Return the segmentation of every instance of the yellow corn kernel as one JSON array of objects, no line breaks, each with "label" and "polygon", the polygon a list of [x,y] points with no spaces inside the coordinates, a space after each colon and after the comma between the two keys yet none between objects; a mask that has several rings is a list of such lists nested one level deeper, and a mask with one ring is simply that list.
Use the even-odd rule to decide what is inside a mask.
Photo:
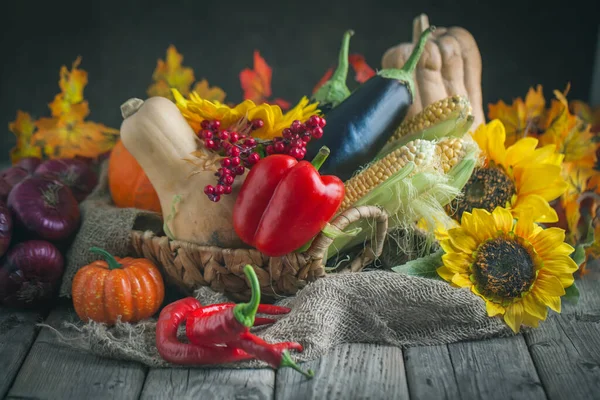
[{"label": "yellow corn kernel", "polygon": [[417,167],[422,166],[428,163],[433,159],[436,145],[432,142],[427,140],[416,139],[399,148],[394,150],[362,171],[345,182],[345,187],[346,191],[344,200],[340,208],[340,212],[346,209],[363,197],[380,184],[402,169],[410,162],[414,162]]},{"label": "yellow corn kernel", "polygon": [[404,121],[396,130],[393,135],[389,140],[388,143],[399,139],[407,135],[419,132],[450,119],[456,118],[462,114],[466,115],[471,114],[472,110],[470,103],[467,98],[459,95],[454,95],[433,103],[424,108],[423,110],[411,118]]}]

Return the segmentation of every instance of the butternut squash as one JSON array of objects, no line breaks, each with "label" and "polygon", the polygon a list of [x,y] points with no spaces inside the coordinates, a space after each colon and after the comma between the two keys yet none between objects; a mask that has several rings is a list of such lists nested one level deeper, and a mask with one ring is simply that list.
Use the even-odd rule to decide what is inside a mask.
[{"label": "butternut squash", "polygon": [[163,97],[151,97],[145,101],[138,99],[130,99],[120,107],[124,120],[121,126],[121,139],[125,147],[137,160],[158,194],[165,223],[165,230],[172,238],[201,245],[211,245],[230,248],[245,247],[233,229],[233,208],[235,200],[243,182],[244,176],[237,178],[232,188],[232,195],[225,196],[217,203],[210,201],[204,193],[203,188],[208,184],[214,184],[215,178],[213,169],[201,170],[183,159],[190,158],[192,153],[197,151],[199,142],[194,132],[173,102]]},{"label": "butternut squash", "polygon": [[[481,84],[482,64],[481,56],[476,42],[472,35],[465,29],[461,27],[437,27],[436,31],[432,35],[420,60],[415,71],[416,92],[414,101],[407,115],[407,119],[417,114],[429,105],[435,102],[454,95],[466,96],[469,100],[473,110],[474,119],[473,128],[486,121],[483,109]],[[421,33],[430,26],[427,15],[421,14],[413,20],[413,43],[402,43],[387,50],[382,57],[382,68],[401,68],[405,63]]]}]

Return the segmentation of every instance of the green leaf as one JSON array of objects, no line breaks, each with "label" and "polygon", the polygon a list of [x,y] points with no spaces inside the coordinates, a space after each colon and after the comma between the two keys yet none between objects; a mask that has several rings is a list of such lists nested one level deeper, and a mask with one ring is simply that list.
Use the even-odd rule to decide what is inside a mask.
[{"label": "green leaf", "polygon": [[566,288],[565,289],[565,294],[562,298],[563,301],[567,301],[571,303],[576,305],[579,301],[580,293],[575,283],[575,281],[570,287]]},{"label": "green leaf", "polygon": [[586,257],[585,250],[585,246],[581,244],[577,246],[576,245],[575,251],[571,254],[571,258],[574,260],[577,265],[577,266],[581,266],[581,264],[585,261]]},{"label": "green leaf", "polygon": [[445,252],[441,249],[434,253],[408,262],[402,265],[391,268],[395,272],[407,275],[424,277],[434,279],[441,279],[437,273],[437,268],[443,265],[442,258]]}]

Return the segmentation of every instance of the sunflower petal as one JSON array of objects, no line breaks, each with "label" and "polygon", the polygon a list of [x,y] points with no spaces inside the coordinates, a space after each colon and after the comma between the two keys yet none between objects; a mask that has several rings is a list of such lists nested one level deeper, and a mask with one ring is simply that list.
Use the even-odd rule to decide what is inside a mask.
[{"label": "sunflower petal", "polygon": [[536,298],[537,302],[541,304],[544,304],[557,313],[561,313],[561,302],[560,297],[556,296],[549,296],[543,293],[538,293],[540,292],[533,291],[532,295]]},{"label": "sunflower petal", "polygon": [[487,300],[486,301],[486,309],[488,316],[492,317],[497,315],[501,315],[505,313],[505,308],[500,305],[491,301]]},{"label": "sunflower petal", "polygon": [[515,231],[517,235],[523,238],[528,239],[532,235],[534,228],[533,216],[531,211],[525,212],[520,213],[519,218],[517,222]]},{"label": "sunflower petal", "polygon": [[443,279],[449,282],[451,282],[453,276],[455,272],[451,271],[448,267],[444,266],[442,266],[436,269],[439,276]]},{"label": "sunflower petal", "polygon": [[473,284],[469,278],[469,277],[464,274],[461,274],[457,273],[453,275],[451,282],[455,285],[459,287],[469,287],[473,286]]},{"label": "sunflower petal", "polygon": [[506,154],[506,150],[504,144],[506,139],[506,135],[504,125],[498,120],[494,120],[489,123],[487,132],[488,138],[488,145],[487,152],[490,159],[494,161],[498,164],[504,165],[505,161]]},{"label": "sunflower petal", "polygon": [[524,196],[517,196],[517,203],[513,205],[513,211],[518,219],[522,213],[533,213],[532,218],[533,221],[541,223],[550,223],[558,221],[558,216],[554,208],[551,207],[547,200],[536,194],[532,194]]},{"label": "sunflower petal", "polygon": [[447,268],[455,273],[466,273],[468,270],[470,264],[469,260],[469,256],[463,253],[447,253],[442,256],[443,263]]},{"label": "sunflower petal", "polygon": [[559,254],[563,254],[567,251],[566,255],[570,255],[574,249],[568,244],[564,243],[565,237],[565,231],[559,228],[551,227],[541,231],[536,235],[531,237],[530,241],[537,253],[543,258],[548,258],[556,252]]},{"label": "sunflower petal", "polygon": [[484,209],[475,209],[471,212],[476,222],[479,237],[483,240],[494,237],[498,229],[496,227],[495,220],[491,213]]},{"label": "sunflower petal", "polygon": [[460,228],[456,229],[448,230],[448,236],[449,234],[451,244],[458,249],[468,254],[470,254],[476,249],[478,244],[475,239],[464,230]]},{"label": "sunflower petal", "polygon": [[[524,168],[523,168],[520,174],[515,173],[516,176],[520,176],[520,178],[517,182],[519,196],[530,194],[537,194],[548,191],[549,187],[561,176],[561,170],[560,166],[544,164],[529,164]],[[557,197],[562,193],[558,193]]]},{"label": "sunflower petal", "polygon": [[534,296],[528,294],[523,300],[522,302],[525,314],[534,317],[539,320],[545,320],[547,316],[548,310],[546,305],[542,303],[537,302]]},{"label": "sunflower petal", "polygon": [[497,207],[492,213],[495,223],[496,228],[505,232],[509,232],[512,231],[513,223],[513,217],[510,211],[506,209],[501,207]]},{"label": "sunflower petal", "polygon": [[536,292],[543,293],[550,296],[561,296],[565,294],[564,288],[559,279],[555,276],[542,269],[539,274],[534,284],[534,289]]},{"label": "sunflower petal", "polygon": [[508,306],[504,315],[504,320],[508,326],[512,329],[514,333],[518,333],[520,331],[520,327],[522,323],[523,317],[523,306],[520,302],[516,302]]},{"label": "sunflower petal", "polygon": [[531,327],[536,328],[539,326],[540,319],[537,318],[537,317],[530,314],[526,311],[523,314],[523,318],[522,323],[523,325]]},{"label": "sunflower petal", "polygon": [[538,140],[534,138],[530,137],[526,137],[517,141],[516,143],[506,149],[506,156],[504,165],[507,167],[516,165],[524,161],[526,161],[530,158],[538,144]]}]

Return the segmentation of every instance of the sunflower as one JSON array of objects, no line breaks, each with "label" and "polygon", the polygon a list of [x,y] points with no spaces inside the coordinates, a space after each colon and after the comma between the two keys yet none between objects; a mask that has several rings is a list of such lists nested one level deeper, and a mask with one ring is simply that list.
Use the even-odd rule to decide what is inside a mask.
[{"label": "sunflower", "polygon": [[477,207],[491,212],[498,206],[507,208],[517,218],[530,211],[535,222],[556,222],[558,218],[556,211],[550,206],[549,202],[561,196],[567,188],[567,184],[561,174],[561,166],[563,155],[556,153],[556,146],[552,144],[538,148],[538,140],[531,137],[521,139],[506,149],[505,144],[505,128],[501,120],[494,120],[486,124],[481,124],[472,136],[482,151],[482,166],[475,169],[471,177],[463,189],[462,195],[449,204],[448,209],[455,220],[460,222],[463,212],[470,212]]},{"label": "sunflower", "polygon": [[510,211],[498,206],[492,213],[481,209],[463,213],[460,226],[449,230],[447,239],[443,240],[440,244],[445,253],[442,257],[442,266],[437,269],[438,274],[445,280],[457,287],[469,287],[471,291],[485,300],[488,316],[503,315],[505,323],[516,333],[520,330],[521,325],[537,327],[540,320],[546,320],[548,308],[560,313],[561,303],[560,297],[565,294],[565,289],[574,283],[573,273],[579,268],[569,255],[574,251],[573,247],[564,242],[565,236],[564,230],[557,228],[543,229],[534,223],[530,214],[524,213],[516,223]]},{"label": "sunflower", "polygon": [[226,128],[234,126],[245,119],[251,121],[259,119],[263,121],[263,127],[252,131],[252,137],[268,140],[280,135],[284,129],[289,127],[295,119],[305,123],[312,115],[319,115],[321,111],[317,110],[318,103],[310,103],[309,98],[303,97],[296,106],[284,114],[279,106],[264,103],[259,105],[250,100],[246,100],[232,107],[215,100],[202,99],[195,91],[191,93],[188,101],[178,90],[172,89],[175,101],[182,114],[196,132],[200,131],[202,120],[219,120],[222,126]]}]

